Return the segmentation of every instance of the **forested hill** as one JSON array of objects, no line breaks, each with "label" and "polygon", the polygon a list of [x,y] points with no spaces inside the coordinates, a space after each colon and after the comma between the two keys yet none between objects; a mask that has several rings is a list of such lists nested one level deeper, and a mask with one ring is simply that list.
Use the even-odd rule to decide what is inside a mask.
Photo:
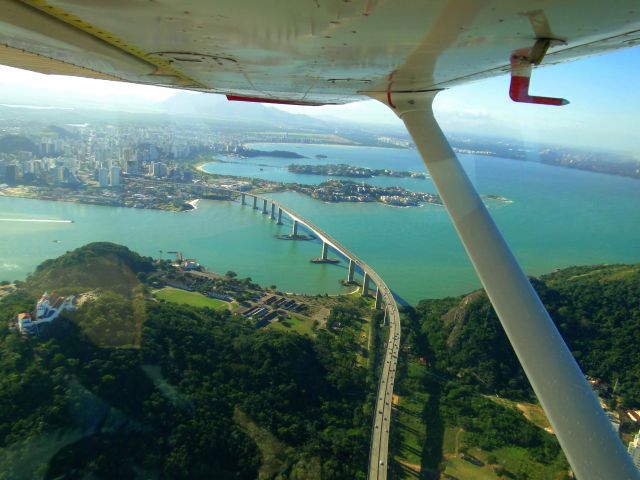
[{"label": "forested hill", "polygon": [[0,153],[16,153],[20,151],[28,151],[34,154],[38,154],[38,147],[28,138],[22,135],[8,134],[10,135],[4,135],[0,137]]},{"label": "forested hill", "polygon": [[[599,266],[571,267],[531,280],[584,372],[590,376],[599,378],[612,385],[616,383],[622,406],[640,406],[640,279],[640,264]],[[406,331],[422,352],[442,371],[476,386],[485,393],[496,393],[516,398],[532,398],[532,391],[492,308],[485,294],[479,291],[462,297],[420,301]]]},{"label": "forested hill", "polygon": [[99,288],[120,293],[128,296],[139,282],[136,276],[152,271],[154,267],[150,258],[141,256],[125,247],[107,242],[95,242],[67,253],[55,259],[47,260],[38,266],[35,271],[27,280],[25,287],[36,295],[46,290],[55,290],[60,293],[84,291]]},{"label": "forested hill", "polygon": [[[372,310],[361,300],[348,298],[330,316],[332,329],[317,327],[308,335],[268,328],[258,329],[245,318],[226,309],[218,311],[156,300],[145,281],[155,268],[151,261],[115,244],[101,243],[89,245],[42,264],[17,292],[0,299],[0,478],[91,478],[110,479],[157,478],[210,479],[365,479],[375,378],[367,364],[358,360],[363,354],[357,340],[363,327],[363,315]],[[7,327],[18,312],[30,311],[43,287],[77,294],[89,289],[96,294],[74,312],[65,312],[37,336],[25,336]]]}]

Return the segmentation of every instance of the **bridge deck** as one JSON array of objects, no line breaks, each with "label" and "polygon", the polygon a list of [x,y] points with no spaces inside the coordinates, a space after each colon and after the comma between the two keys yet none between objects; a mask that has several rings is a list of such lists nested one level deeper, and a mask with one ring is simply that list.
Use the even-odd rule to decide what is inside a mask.
[{"label": "bridge deck", "polygon": [[392,292],[377,273],[373,269],[347,249],[335,239],[311,222],[292,210],[275,201],[257,195],[236,191],[232,192],[237,194],[256,198],[273,204],[284,212],[292,219],[305,227],[343,256],[353,261],[376,285],[386,306],[386,313],[390,324],[389,334],[382,372],[378,386],[376,402],[373,419],[368,476],[369,480],[383,480],[387,479],[388,459],[388,448],[391,419],[392,401],[393,390],[400,342],[400,317],[398,308]]}]

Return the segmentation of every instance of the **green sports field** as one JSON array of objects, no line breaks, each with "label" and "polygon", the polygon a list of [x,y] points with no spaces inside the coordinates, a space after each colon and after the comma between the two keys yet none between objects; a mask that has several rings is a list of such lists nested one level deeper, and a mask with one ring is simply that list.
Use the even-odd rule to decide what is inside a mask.
[{"label": "green sports field", "polygon": [[202,294],[195,292],[191,292],[170,287],[165,287],[154,292],[154,296],[159,299],[175,303],[187,304],[196,307],[202,308],[206,307],[215,310],[222,310],[229,307],[229,303],[223,301],[218,299],[210,298]]}]

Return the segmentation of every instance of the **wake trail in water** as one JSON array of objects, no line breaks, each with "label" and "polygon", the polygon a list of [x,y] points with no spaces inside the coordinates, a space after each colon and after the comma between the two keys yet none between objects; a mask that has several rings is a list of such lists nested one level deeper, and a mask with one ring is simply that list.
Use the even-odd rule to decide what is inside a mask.
[{"label": "wake trail in water", "polygon": [[0,218],[0,221],[7,222],[18,222],[41,223],[73,223],[73,220],[66,220],[44,219],[38,219],[18,218]]}]

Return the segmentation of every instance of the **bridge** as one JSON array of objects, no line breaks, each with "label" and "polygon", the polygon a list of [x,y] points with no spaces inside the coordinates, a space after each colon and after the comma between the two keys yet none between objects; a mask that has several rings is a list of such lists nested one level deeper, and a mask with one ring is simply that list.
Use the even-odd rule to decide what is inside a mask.
[{"label": "bridge", "polygon": [[294,240],[301,237],[297,231],[301,225],[318,238],[322,243],[321,255],[318,260],[327,260],[328,251],[331,249],[349,261],[347,283],[353,282],[357,268],[363,275],[361,295],[368,296],[372,283],[375,287],[375,309],[381,308],[383,303],[385,307],[385,320],[389,325],[389,334],[382,366],[382,370],[378,385],[371,434],[368,474],[368,480],[383,480],[387,479],[388,459],[388,449],[391,418],[393,389],[399,351],[401,327],[398,307],[392,292],[374,270],[327,233],[297,213],[276,201],[257,195],[239,191],[224,189],[240,198],[240,204],[260,211],[281,226],[284,214],[289,217],[292,224],[291,233],[287,238]]}]

